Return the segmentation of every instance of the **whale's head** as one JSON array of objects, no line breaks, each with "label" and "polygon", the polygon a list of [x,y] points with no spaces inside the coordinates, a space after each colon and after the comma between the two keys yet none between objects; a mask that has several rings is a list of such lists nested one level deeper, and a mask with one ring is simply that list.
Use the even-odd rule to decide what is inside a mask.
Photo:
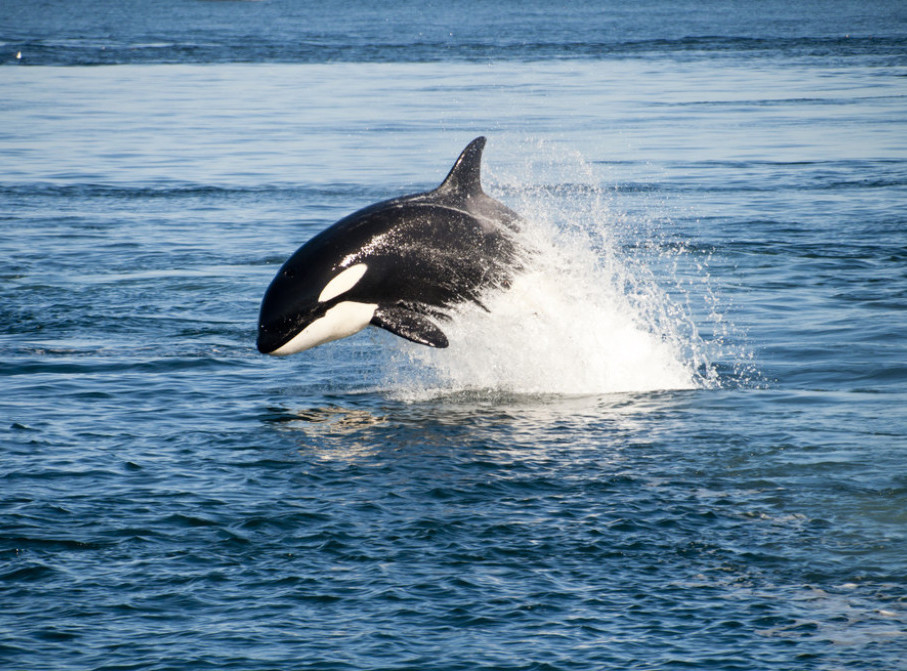
[{"label": "whale's head", "polygon": [[352,335],[368,326],[379,305],[352,298],[354,289],[368,272],[367,263],[357,263],[341,268],[305,263],[306,259],[293,257],[283,266],[266,291],[260,310],[257,344],[260,353],[283,356],[303,351],[321,344]]}]

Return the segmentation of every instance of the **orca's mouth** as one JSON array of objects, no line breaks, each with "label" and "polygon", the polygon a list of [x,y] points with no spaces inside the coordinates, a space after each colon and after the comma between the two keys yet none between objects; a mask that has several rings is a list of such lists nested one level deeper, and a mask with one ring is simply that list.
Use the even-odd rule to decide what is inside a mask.
[{"label": "orca's mouth", "polygon": [[266,354],[275,354],[279,350],[292,341],[321,317],[323,316],[326,310],[326,304],[320,303],[311,308],[299,310],[293,310],[283,313],[268,309],[267,305],[263,304],[259,320],[257,347],[260,352]]},{"label": "orca's mouth", "polygon": [[271,354],[286,344],[297,334],[298,330],[288,330],[285,328],[276,328],[259,325],[257,340],[256,344],[258,351],[264,354]]}]

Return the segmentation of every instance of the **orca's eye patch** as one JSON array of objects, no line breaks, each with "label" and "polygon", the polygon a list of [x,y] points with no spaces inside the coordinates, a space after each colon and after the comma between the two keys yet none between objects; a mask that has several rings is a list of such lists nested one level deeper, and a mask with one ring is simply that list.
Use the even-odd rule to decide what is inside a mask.
[{"label": "orca's eye patch", "polygon": [[322,303],[330,300],[350,290],[361,280],[368,268],[363,262],[352,266],[342,271],[332,279],[325,286],[318,297],[318,301]]}]

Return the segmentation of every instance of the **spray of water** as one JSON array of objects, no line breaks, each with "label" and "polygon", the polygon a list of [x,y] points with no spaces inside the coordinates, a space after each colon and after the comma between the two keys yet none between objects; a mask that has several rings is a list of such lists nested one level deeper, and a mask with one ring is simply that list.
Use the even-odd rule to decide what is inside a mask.
[{"label": "spray of water", "polygon": [[640,244],[640,236],[652,236],[651,222],[634,222],[614,207],[614,190],[603,186],[593,167],[578,156],[560,154],[541,144],[525,154],[535,157],[532,162],[514,168],[517,179],[496,172],[489,175],[490,189],[525,218],[518,240],[528,251],[524,266],[509,289],[484,296],[485,309],[471,304],[461,306],[444,326],[451,344],[447,350],[437,350],[401,343],[392,360],[392,387],[402,396],[413,399],[475,391],[514,394],[600,394],[708,387],[717,383],[705,346],[683,300],[678,303],[670,290],[678,287],[677,267],[685,252],[675,245]]}]

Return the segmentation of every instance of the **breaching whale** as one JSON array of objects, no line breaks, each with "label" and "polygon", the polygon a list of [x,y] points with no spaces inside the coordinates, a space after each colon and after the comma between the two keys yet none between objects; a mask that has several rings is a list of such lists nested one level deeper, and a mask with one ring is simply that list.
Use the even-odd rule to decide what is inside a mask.
[{"label": "breaching whale", "polygon": [[380,202],[356,211],[310,239],[284,263],[266,291],[260,309],[257,347],[262,353],[283,356],[354,334],[372,324],[409,340],[434,347],[448,347],[448,339],[437,323],[448,319],[450,307],[469,301],[481,304],[481,295],[490,288],[506,288],[519,261],[519,250],[514,238],[519,219],[516,213],[483,192],[480,177],[481,159],[486,140],[479,136],[465,148],[440,186],[433,190]]}]

